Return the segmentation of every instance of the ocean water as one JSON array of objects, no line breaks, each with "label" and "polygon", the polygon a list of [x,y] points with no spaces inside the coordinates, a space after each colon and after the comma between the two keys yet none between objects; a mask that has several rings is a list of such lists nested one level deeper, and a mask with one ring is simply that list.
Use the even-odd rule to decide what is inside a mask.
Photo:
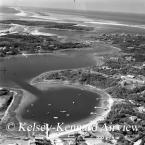
[{"label": "ocean water", "polygon": [[[141,14],[136,14],[120,13],[102,12],[85,11],[71,10],[61,10],[51,9],[31,8],[24,8],[24,10],[31,12],[35,13],[34,14],[32,17],[34,16],[43,18],[47,19],[47,18],[60,20],[82,22],[86,22],[97,23],[97,22],[101,24],[118,25],[120,24],[130,26],[135,25],[142,28],[145,24],[145,15]],[[46,15],[43,15],[44,14]]]},{"label": "ocean water", "polygon": [[[35,121],[42,122],[50,122],[51,125],[57,122],[64,122],[66,123],[78,121],[86,118],[90,116],[91,111],[94,111],[94,107],[99,105],[99,102],[95,101],[98,96],[98,94],[83,90],[74,88],[66,87],[61,87],[52,89],[44,92],[42,91],[36,90],[36,88],[32,86],[28,83],[32,78],[46,71],[49,71],[63,69],[70,69],[74,68],[87,67],[93,65],[96,63],[92,56],[81,52],[77,54],[71,51],[72,54],[66,55],[43,55],[23,57],[21,56],[4,59],[5,58],[0,58],[0,69],[6,69],[5,72],[0,71],[0,86],[4,86],[15,87],[21,88],[33,94],[37,98],[35,102],[25,107],[22,112],[22,118]],[[67,23],[71,22],[76,23],[76,25],[90,26],[94,27],[96,32],[126,32],[145,33],[145,15],[123,14],[119,14],[100,12],[73,11],[36,8],[22,8],[14,7],[12,8],[3,8],[0,12],[0,20],[9,20],[16,19],[20,20],[43,21],[65,22]],[[12,33],[30,32],[33,35],[54,35],[58,34],[56,29],[54,34],[54,31],[50,30],[41,29],[36,26],[34,27],[30,27],[12,23],[14,24],[4,25],[0,24],[0,33],[4,34],[5,31],[9,31]],[[72,32],[66,32],[71,36]]]},{"label": "ocean water", "polygon": [[[145,15],[139,14],[128,14],[101,12],[81,11],[75,10],[77,11],[67,10],[60,10],[41,8],[36,8],[16,7],[12,7],[10,8],[3,8],[0,12],[0,19],[3,20],[8,20],[15,19],[22,20],[41,21],[56,22],[60,23],[61,22],[72,23],[76,23],[77,26],[90,26],[95,28],[96,32],[122,32],[122,33],[126,32],[133,33],[131,32],[138,33],[145,33]],[[43,32],[38,28],[37,28],[32,31],[32,34],[36,35],[40,35],[40,34],[48,36],[51,34],[47,33],[49,34]],[[20,26],[26,28],[23,30],[28,32],[31,30],[29,28],[25,26]],[[15,27],[14,25],[12,26],[11,24],[11,27]],[[52,33],[51,35],[56,35]],[[18,30],[20,27],[19,25]]]}]

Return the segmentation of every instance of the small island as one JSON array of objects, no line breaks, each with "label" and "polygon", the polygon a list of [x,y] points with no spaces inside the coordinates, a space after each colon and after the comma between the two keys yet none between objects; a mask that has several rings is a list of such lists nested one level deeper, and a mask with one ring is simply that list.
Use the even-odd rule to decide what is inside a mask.
[{"label": "small island", "polygon": [[[102,34],[94,38],[97,40],[102,41],[106,43],[111,43],[114,47],[118,46],[121,50],[121,56],[104,57],[104,63],[100,66],[94,66],[85,68],[65,70],[52,71],[44,73],[34,78],[30,83],[32,85],[40,83],[58,83],[68,85],[86,86],[91,87],[95,89],[99,88],[105,93],[111,96],[113,100],[113,104],[111,106],[111,110],[106,114],[108,114],[106,118],[100,121],[98,125],[101,127],[105,124],[109,125],[111,124],[115,126],[119,124],[120,128],[115,128],[109,131],[113,137],[108,139],[104,139],[104,142],[114,142],[114,139],[121,143],[129,144],[133,142],[137,142],[139,140],[143,141],[144,137],[144,130],[143,132],[145,118],[144,113],[145,109],[143,103],[144,105],[144,100],[145,92],[144,94],[145,86],[145,71],[143,47],[144,41],[144,36],[127,34]],[[0,108],[6,110],[12,98],[12,94],[5,90],[1,90],[1,96],[8,94],[5,98],[3,104],[6,104]],[[124,123],[129,126],[130,126],[129,131],[123,130],[122,125],[123,127]],[[135,125],[138,127],[135,129],[131,128],[131,125]],[[132,40],[135,43],[132,47]],[[119,42],[115,39],[118,37]],[[94,132],[90,132],[91,135]]]},{"label": "small island", "polygon": [[[144,107],[145,87],[145,78],[144,73],[145,75],[144,52],[144,41],[145,37],[143,35],[121,34],[102,34],[94,38],[100,40],[106,43],[111,43],[114,47],[118,46],[121,50],[122,54],[121,56],[115,56],[108,58],[107,56],[104,60],[104,64],[99,67],[97,66],[79,69],[64,70],[48,72],[44,73],[37,77],[33,79],[31,83],[50,82],[48,81],[54,80],[57,82],[61,81],[65,83],[80,84],[80,85],[91,86],[95,88],[99,88],[103,90],[111,96],[114,102],[109,113],[106,118],[102,121],[100,121],[98,125],[103,128],[104,124],[110,125],[114,125],[112,130],[108,131],[113,135],[113,138],[105,139],[103,140],[107,143],[113,143],[115,139],[119,143],[123,143],[127,145],[140,140],[142,140],[142,144],[144,141],[144,135],[145,135],[143,130],[145,117],[144,113],[145,109]],[[124,123],[129,129],[124,131],[123,127]],[[132,125],[136,126],[132,128]]]},{"label": "small island", "polygon": [[[100,136],[98,136],[98,130],[88,131],[80,129],[70,133],[73,137],[67,137],[69,132],[66,132],[57,136],[53,131],[51,135],[47,132],[39,133],[19,132],[16,130],[11,132],[7,130],[7,124],[13,122],[17,128],[22,119],[18,117],[18,109],[26,103],[30,103],[31,102],[29,94],[23,89],[19,88],[12,88],[1,86],[0,91],[0,127],[2,136],[6,136],[6,140],[9,138],[13,138],[18,141],[33,141],[38,145],[51,145],[55,137],[64,144],[69,144],[71,140],[72,144],[82,145],[86,141],[98,142],[107,145],[113,144],[122,145],[143,145],[145,142],[145,94],[145,36],[144,32],[140,33],[134,32],[130,33],[126,32],[115,31],[111,32],[106,30],[102,32],[88,25],[84,26],[79,25],[76,23],[51,22],[47,21],[18,20],[14,19],[15,20],[1,20],[0,24],[6,25],[9,29],[1,33],[0,38],[0,56],[2,60],[8,59],[10,55],[14,57],[18,55],[26,55],[31,54],[35,55],[59,52],[72,50],[78,52],[83,49],[92,54],[93,59],[98,56],[101,57],[102,63],[96,62],[96,64],[85,67],[55,70],[48,71],[38,75],[25,82],[30,87],[39,88],[41,84],[43,88],[49,88],[49,86],[54,84],[75,87],[81,89],[92,91],[100,95],[102,99],[102,106],[103,110],[100,116],[97,116],[96,112],[91,112],[94,118],[89,120],[82,125],[89,125],[93,122],[99,129]],[[37,29],[43,29],[55,32],[57,31],[58,35],[52,35],[50,36],[46,33],[42,33],[38,35],[34,35],[33,30]],[[28,98],[29,102],[23,101]],[[105,124],[108,128],[103,129]],[[58,37],[60,33],[62,37]]]}]

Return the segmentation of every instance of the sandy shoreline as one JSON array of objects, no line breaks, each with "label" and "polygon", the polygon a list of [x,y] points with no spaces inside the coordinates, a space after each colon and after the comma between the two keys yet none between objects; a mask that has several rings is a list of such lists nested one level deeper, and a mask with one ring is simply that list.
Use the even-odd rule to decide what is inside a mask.
[{"label": "sandy shoreline", "polygon": [[[48,73],[60,71],[58,70],[53,71],[45,72],[33,78],[29,83],[34,86],[39,88],[41,83],[43,84],[42,90],[45,89],[47,89],[53,85],[58,86],[58,85],[65,86],[74,87],[85,90],[94,92],[101,96],[103,99],[102,104],[102,108],[106,108],[107,105],[107,109],[99,114],[101,114],[101,115],[93,117],[91,115],[86,119],[81,120],[78,122],[74,122],[73,124],[81,125],[81,129],[80,128],[78,129],[57,133],[56,132],[52,132],[49,137],[49,139],[57,138],[68,134],[80,131],[83,129],[87,128],[94,125],[97,125],[99,121],[103,121],[108,115],[110,111],[113,104],[113,100],[112,97],[103,90],[97,88],[93,86],[86,85],[82,85],[78,83],[71,83],[68,81],[57,81],[53,80],[47,81],[37,81],[37,78],[44,76]],[[34,95],[32,98],[32,94],[22,89],[14,89],[17,90],[22,91],[22,95],[20,100],[19,101],[18,100],[19,104],[15,104],[14,105],[15,101],[13,101],[12,106],[17,106],[17,108],[15,108],[16,114],[16,119],[17,117],[18,121],[22,121],[22,119],[20,116],[21,112],[26,105],[28,105],[28,103],[32,103],[36,98]],[[59,54],[65,55],[65,53],[59,52],[55,52],[57,53],[51,52],[53,53],[43,54],[45,53],[39,54],[28,54],[25,56],[34,55],[61,55]],[[103,102],[105,101],[103,100],[107,101],[107,104]],[[16,97],[20,94],[18,94],[14,96]],[[76,69],[72,69],[74,70],[78,70],[78,68]],[[15,90],[11,88],[10,88],[10,90]],[[19,55],[17,57],[21,56],[23,55]],[[46,87],[46,88],[44,87],[45,85]],[[17,93],[17,92],[18,91],[14,92]],[[95,60],[95,55],[94,58]],[[79,68],[82,69],[84,68]]]},{"label": "sandy shoreline", "polygon": [[[110,111],[113,104],[113,100],[112,97],[103,90],[97,88],[89,85],[80,85],[79,83],[75,83],[73,84],[68,81],[56,81],[52,80],[40,82],[32,82],[35,80],[31,79],[33,80],[29,83],[32,85],[37,87],[41,86],[41,88],[42,89],[48,89],[48,88],[53,86],[54,87],[59,87],[59,85],[67,87],[67,86],[72,87],[73,87],[89,91],[92,91],[96,93],[101,96],[103,101],[101,102],[102,108],[106,108],[106,110],[102,112],[101,113],[99,116],[96,116],[94,115],[82,120],[78,121],[79,122],[74,122],[73,125],[81,125],[81,128],[78,128],[71,130],[60,132],[51,132],[49,137],[47,138],[52,140],[56,138],[57,138],[70,134],[81,131],[83,129],[90,129],[93,125],[97,126],[99,121],[103,121],[108,115]],[[6,116],[5,114],[6,117],[8,112],[9,112],[9,108],[10,108],[14,105],[16,105],[18,107],[14,110],[16,110],[16,117],[20,122],[21,118],[20,119],[19,116],[20,111],[27,103],[28,102],[30,103],[30,97],[28,97],[28,95],[27,91],[21,89],[19,90],[24,92],[20,95],[22,95],[19,101],[20,101],[19,104],[12,104],[16,102],[14,100],[11,104],[11,105],[6,112]],[[15,90],[15,97],[17,97],[19,95],[17,91]],[[98,128],[98,133],[103,135],[104,134],[100,132]],[[33,102],[35,98],[34,97],[31,101]],[[65,127],[69,126],[70,125],[65,125]],[[46,88],[43,88],[44,85]],[[13,90],[14,92],[14,89],[12,89]],[[106,133],[108,134],[107,131]]]},{"label": "sandy shoreline", "polygon": [[[74,122],[73,125],[81,125],[81,128],[79,128],[67,131],[61,132],[52,132],[48,138],[48,139],[52,139],[67,135],[68,134],[69,134],[81,131],[83,129],[89,129],[93,126],[95,125],[97,126],[99,121],[103,121],[108,115],[111,110],[111,106],[112,107],[114,102],[113,101],[112,97],[107,93],[103,90],[97,88],[93,86],[87,85],[83,85],[85,86],[78,84],[80,83],[73,83],[73,84],[68,81],[58,81],[52,80],[39,82],[35,82],[34,80],[35,78],[31,80],[31,85],[37,85],[37,87],[41,86],[41,89],[47,89],[53,85],[60,85],[78,88],[81,89],[89,91],[92,91],[96,93],[102,97],[103,99],[101,100],[103,100],[101,104],[102,104],[102,108],[106,108],[106,110],[101,113],[102,114],[94,118],[89,117],[86,119],[82,120],[78,122]],[[42,85],[47,85],[47,87],[45,88],[42,87]],[[98,133],[103,135],[99,130],[96,130],[100,132],[101,133]],[[45,73],[44,73],[40,75],[45,75]],[[70,125],[66,125],[66,127],[68,126]],[[107,134],[109,133],[107,132],[106,132]]]}]

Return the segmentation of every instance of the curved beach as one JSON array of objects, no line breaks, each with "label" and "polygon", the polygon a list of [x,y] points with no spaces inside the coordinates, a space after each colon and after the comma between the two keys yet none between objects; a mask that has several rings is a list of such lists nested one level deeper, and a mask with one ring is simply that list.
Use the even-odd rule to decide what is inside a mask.
[{"label": "curved beach", "polygon": [[[113,100],[111,96],[104,90],[100,89],[90,85],[82,85],[78,83],[72,83],[68,81],[62,81],[50,80],[36,81],[38,77],[44,76],[49,72],[47,72],[38,76],[31,80],[30,84],[41,88],[41,90],[46,90],[53,85],[62,85],[67,87],[68,86],[77,88],[94,92],[101,96],[103,98],[101,104],[102,108],[104,108],[104,111],[101,112],[101,115],[95,117],[91,117],[91,116],[83,120],[76,122],[73,123],[73,125],[81,125],[81,128],[76,128],[76,129],[58,132],[52,131],[48,138],[48,139],[52,139],[67,135],[73,133],[81,131],[83,129],[91,129],[92,126],[97,126],[99,122],[104,120],[106,118],[110,111],[113,104]],[[65,127],[69,126],[70,125],[65,125]],[[100,129],[96,130],[99,131],[99,130]],[[52,70],[51,72],[53,72]]]}]

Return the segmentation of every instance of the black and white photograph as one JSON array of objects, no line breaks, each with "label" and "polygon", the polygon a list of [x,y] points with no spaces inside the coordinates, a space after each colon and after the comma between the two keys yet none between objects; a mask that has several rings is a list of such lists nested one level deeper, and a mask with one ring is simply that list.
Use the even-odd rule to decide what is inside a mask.
[{"label": "black and white photograph", "polygon": [[0,0],[0,145],[145,145],[145,0]]}]

